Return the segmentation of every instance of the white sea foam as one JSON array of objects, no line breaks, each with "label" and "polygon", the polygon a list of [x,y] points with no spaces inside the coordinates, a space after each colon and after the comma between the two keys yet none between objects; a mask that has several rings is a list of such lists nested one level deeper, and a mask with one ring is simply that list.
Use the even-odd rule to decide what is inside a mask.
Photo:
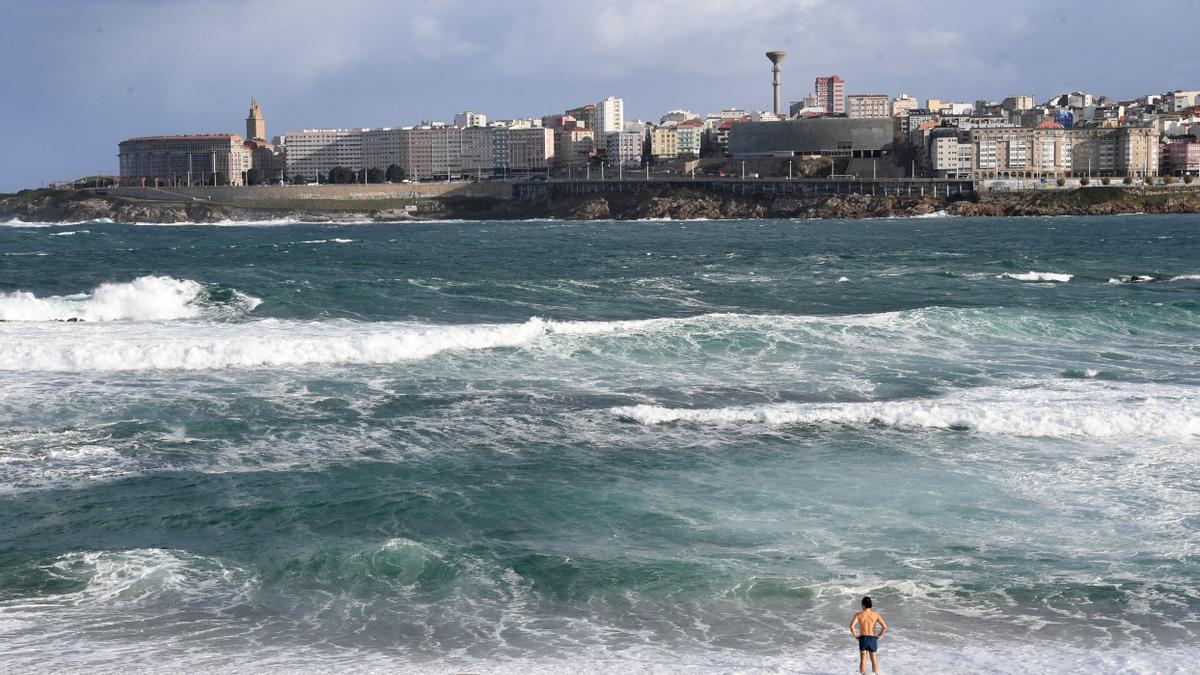
[{"label": "white sea foam", "polygon": [[[511,347],[538,348],[556,345],[570,348],[572,340],[550,340],[551,336],[585,337],[602,335],[633,336],[652,341],[680,339],[691,343],[696,335],[803,345],[810,349],[908,349],[915,353],[968,348],[967,341],[999,332],[1041,340],[1050,329],[1083,337],[1093,325],[1065,326],[1032,317],[934,307],[915,310],[862,315],[822,316],[783,316],[709,313],[692,317],[612,321],[560,322],[534,318],[523,323],[446,325],[381,322],[264,320],[244,323],[192,322],[153,325],[118,323],[0,323],[0,370],[55,371],[253,368],[329,364],[387,364],[423,359],[446,351],[469,351]],[[186,306],[178,312],[194,315]],[[1096,330],[1104,332],[1111,328],[1101,325]]]},{"label": "white sea foam", "polygon": [[[367,323],[347,321],[312,322],[267,320],[245,323],[131,324],[48,323],[32,324],[0,324],[0,371],[105,371],[174,369],[191,370],[274,367],[331,364],[387,364],[424,359],[448,351],[470,351],[533,345],[553,335],[579,336],[676,330],[690,319],[656,319],[604,322],[558,322],[536,318],[517,324],[434,325],[403,323]],[[735,315],[710,315],[697,318],[701,325],[748,318]]]},{"label": "white sea foam", "polygon": [[253,577],[243,569],[228,564],[219,559],[192,554],[185,551],[148,548],[142,549],[73,552],[65,554],[41,567],[41,572],[65,585],[76,586],[77,590],[43,596],[36,603],[24,604],[18,597],[0,602],[0,615],[21,620],[31,619],[41,624],[59,624],[73,615],[98,613],[103,615],[140,606],[227,606],[250,596],[254,589]]},{"label": "white sea foam", "polygon": [[774,427],[839,425],[852,426],[878,425],[900,429],[932,429],[970,431],[977,434],[1034,437],[1102,437],[1191,438],[1200,435],[1200,402],[1193,390],[1143,385],[1118,388],[1090,382],[1078,387],[1065,386],[1061,389],[989,387],[958,392],[942,398],[871,402],[825,403],[786,403],[736,407],[691,409],[644,405],[616,407],[610,411],[614,416],[649,426],[676,422],[719,425],[760,424]]},{"label": "white sea foam", "polygon": [[0,221],[0,226],[19,228],[44,228],[68,226],[75,226],[89,224],[111,224],[115,221],[109,218],[105,218],[77,221],[25,221],[18,218],[14,218],[6,221]]},{"label": "white sea foam", "polygon": [[192,370],[292,366],[315,364],[396,363],[428,357],[449,350],[474,350],[523,345],[548,332],[548,322],[537,320],[515,325],[432,326],[380,324],[282,322],[269,320],[250,324],[203,324],[181,329],[168,325],[41,325],[42,331],[27,338],[0,341],[0,370],[77,371],[99,370],[106,371],[172,369]]},{"label": "white sea foam", "polygon": [[67,231],[52,233],[48,236],[71,236],[81,234],[88,234],[91,232],[85,229],[83,230]]},{"label": "white sea foam", "polygon": [[[200,317],[208,311],[205,299],[205,286],[195,281],[182,280],[164,276],[143,276],[128,282],[102,284],[89,292],[64,296],[39,297],[32,293],[24,291],[0,294],[0,321],[25,322],[63,321],[73,319],[91,322],[144,320],[149,321],[188,319]],[[231,306],[238,311],[251,311],[262,302],[258,299],[236,292]]]},{"label": "white sea foam", "polygon": [[1176,276],[1171,278],[1170,281],[1174,282],[1181,281],[1200,281],[1200,274],[1188,274],[1186,275],[1182,275]]},{"label": "white sea foam", "polygon": [[1032,271],[1025,273],[1003,273],[997,277],[1021,281],[1052,282],[1069,282],[1075,275],[1062,273],[1044,272],[1039,272]]}]

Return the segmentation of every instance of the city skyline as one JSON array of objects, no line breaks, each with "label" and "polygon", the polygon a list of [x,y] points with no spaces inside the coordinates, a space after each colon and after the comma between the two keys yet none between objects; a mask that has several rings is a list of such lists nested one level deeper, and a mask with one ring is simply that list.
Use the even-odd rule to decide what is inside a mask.
[{"label": "city skyline", "polygon": [[[899,2],[873,7],[822,2],[745,3],[733,14],[718,2],[613,2],[586,26],[562,3],[534,3],[515,11],[463,3],[349,3],[333,15],[312,3],[189,1],[163,8],[136,0],[97,6],[69,1],[49,8],[21,0],[8,9],[0,50],[13,105],[2,112],[5,146],[23,160],[0,166],[0,192],[117,168],[113,145],[125,137],[164,133],[239,132],[246,102],[252,94],[267,106],[272,132],[323,127],[380,127],[450,119],[461,110],[479,110],[492,118],[537,117],[616,94],[626,100],[626,118],[654,120],[671,109],[685,108],[702,114],[733,106],[764,110],[771,109],[770,73],[761,50],[784,49],[783,96],[785,104],[810,94],[815,76],[836,73],[846,79],[846,94],[880,93],[968,101],[1030,93],[1038,100],[1076,89],[1123,99],[1188,86],[1186,41],[1159,39],[1161,11],[1169,11],[1173,23],[1194,23],[1200,11],[1188,3],[1154,2],[1087,15],[1069,7],[1046,7],[1021,2],[981,11],[940,3]],[[1135,58],[1116,58],[1117,51],[1079,50],[1084,45],[1126,44],[1139,50]],[[208,45],[212,49],[171,54],[174,43]],[[593,40],[567,39],[585,28]]]}]

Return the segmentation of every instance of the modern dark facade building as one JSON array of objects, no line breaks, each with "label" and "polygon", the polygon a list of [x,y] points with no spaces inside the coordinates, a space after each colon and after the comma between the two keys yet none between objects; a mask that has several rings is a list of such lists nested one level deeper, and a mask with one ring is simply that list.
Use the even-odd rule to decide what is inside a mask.
[{"label": "modern dark facade building", "polygon": [[891,119],[825,117],[820,118],[758,123],[750,122],[733,125],[729,137],[729,152],[734,158],[803,156],[878,157],[893,141],[893,124]]}]

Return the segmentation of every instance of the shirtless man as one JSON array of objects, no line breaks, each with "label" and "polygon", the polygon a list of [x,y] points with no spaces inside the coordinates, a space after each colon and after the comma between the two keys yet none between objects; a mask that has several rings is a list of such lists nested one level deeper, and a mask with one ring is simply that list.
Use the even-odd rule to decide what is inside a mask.
[{"label": "shirtless man", "polygon": [[[866,674],[866,659],[869,652],[873,673],[879,673],[877,656],[878,639],[888,631],[888,626],[881,616],[872,610],[872,601],[870,597],[864,597],[861,602],[862,610],[855,614],[850,624],[851,633],[857,639],[860,653],[859,665],[860,673]],[[875,631],[877,624],[881,629],[877,635]]]}]

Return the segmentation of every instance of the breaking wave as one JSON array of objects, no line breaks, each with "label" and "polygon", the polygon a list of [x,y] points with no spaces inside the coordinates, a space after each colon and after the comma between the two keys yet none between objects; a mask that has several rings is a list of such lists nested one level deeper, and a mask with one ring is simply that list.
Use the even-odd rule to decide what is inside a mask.
[{"label": "breaking wave", "polygon": [[609,412],[619,419],[646,425],[681,423],[720,425],[757,424],[773,427],[800,426],[880,426],[906,430],[926,429],[964,431],[988,435],[1067,438],[1095,437],[1190,438],[1200,435],[1200,402],[1191,391],[1159,387],[1106,388],[1095,386],[1082,386],[1050,391],[1043,387],[1018,389],[986,388],[966,391],[945,398],[871,402],[819,403],[785,403],[751,406],[693,409],[643,405],[615,407]]},{"label": "breaking wave", "polygon": [[[964,347],[1001,335],[1039,345],[1053,336],[1103,340],[1127,332],[1132,324],[1142,331],[1200,330],[1200,317],[1190,310],[1173,307],[1133,308],[1124,313],[1032,314],[1016,310],[986,310],[933,307],[875,314],[829,316],[721,314],[635,320],[561,322],[534,317],[522,323],[444,325],[390,322],[261,320],[249,322],[113,323],[63,325],[53,322],[0,329],[0,371],[187,370],[399,363],[428,358],[441,353],[510,348],[560,348],[569,352],[593,336],[605,336],[605,344],[586,344],[586,349],[616,354],[643,347],[657,350],[701,352],[708,359],[785,350],[851,350],[880,353],[903,349],[925,352]],[[15,294],[0,301],[0,308],[27,321],[87,317],[156,319],[210,317],[215,295],[226,295],[223,312],[231,305],[244,313],[259,302],[229,290],[210,291],[198,301],[203,285],[156,277],[163,304],[142,310],[142,294],[132,308],[120,302],[98,300],[104,294],[44,300]]]},{"label": "breaking wave", "polygon": [[1002,274],[997,278],[1005,278],[1019,281],[1050,282],[1069,282],[1075,275],[1062,273],[1044,272],[1039,272],[1031,271],[1024,273],[1006,273]]},{"label": "breaking wave", "polygon": [[0,294],[0,321],[24,321],[28,322],[67,321],[105,322],[110,321],[162,321],[247,313],[261,304],[261,300],[236,291],[165,276],[143,276],[128,282],[102,284],[89,292],[71,295],[39,297],[32,293],[24,291]]}]

